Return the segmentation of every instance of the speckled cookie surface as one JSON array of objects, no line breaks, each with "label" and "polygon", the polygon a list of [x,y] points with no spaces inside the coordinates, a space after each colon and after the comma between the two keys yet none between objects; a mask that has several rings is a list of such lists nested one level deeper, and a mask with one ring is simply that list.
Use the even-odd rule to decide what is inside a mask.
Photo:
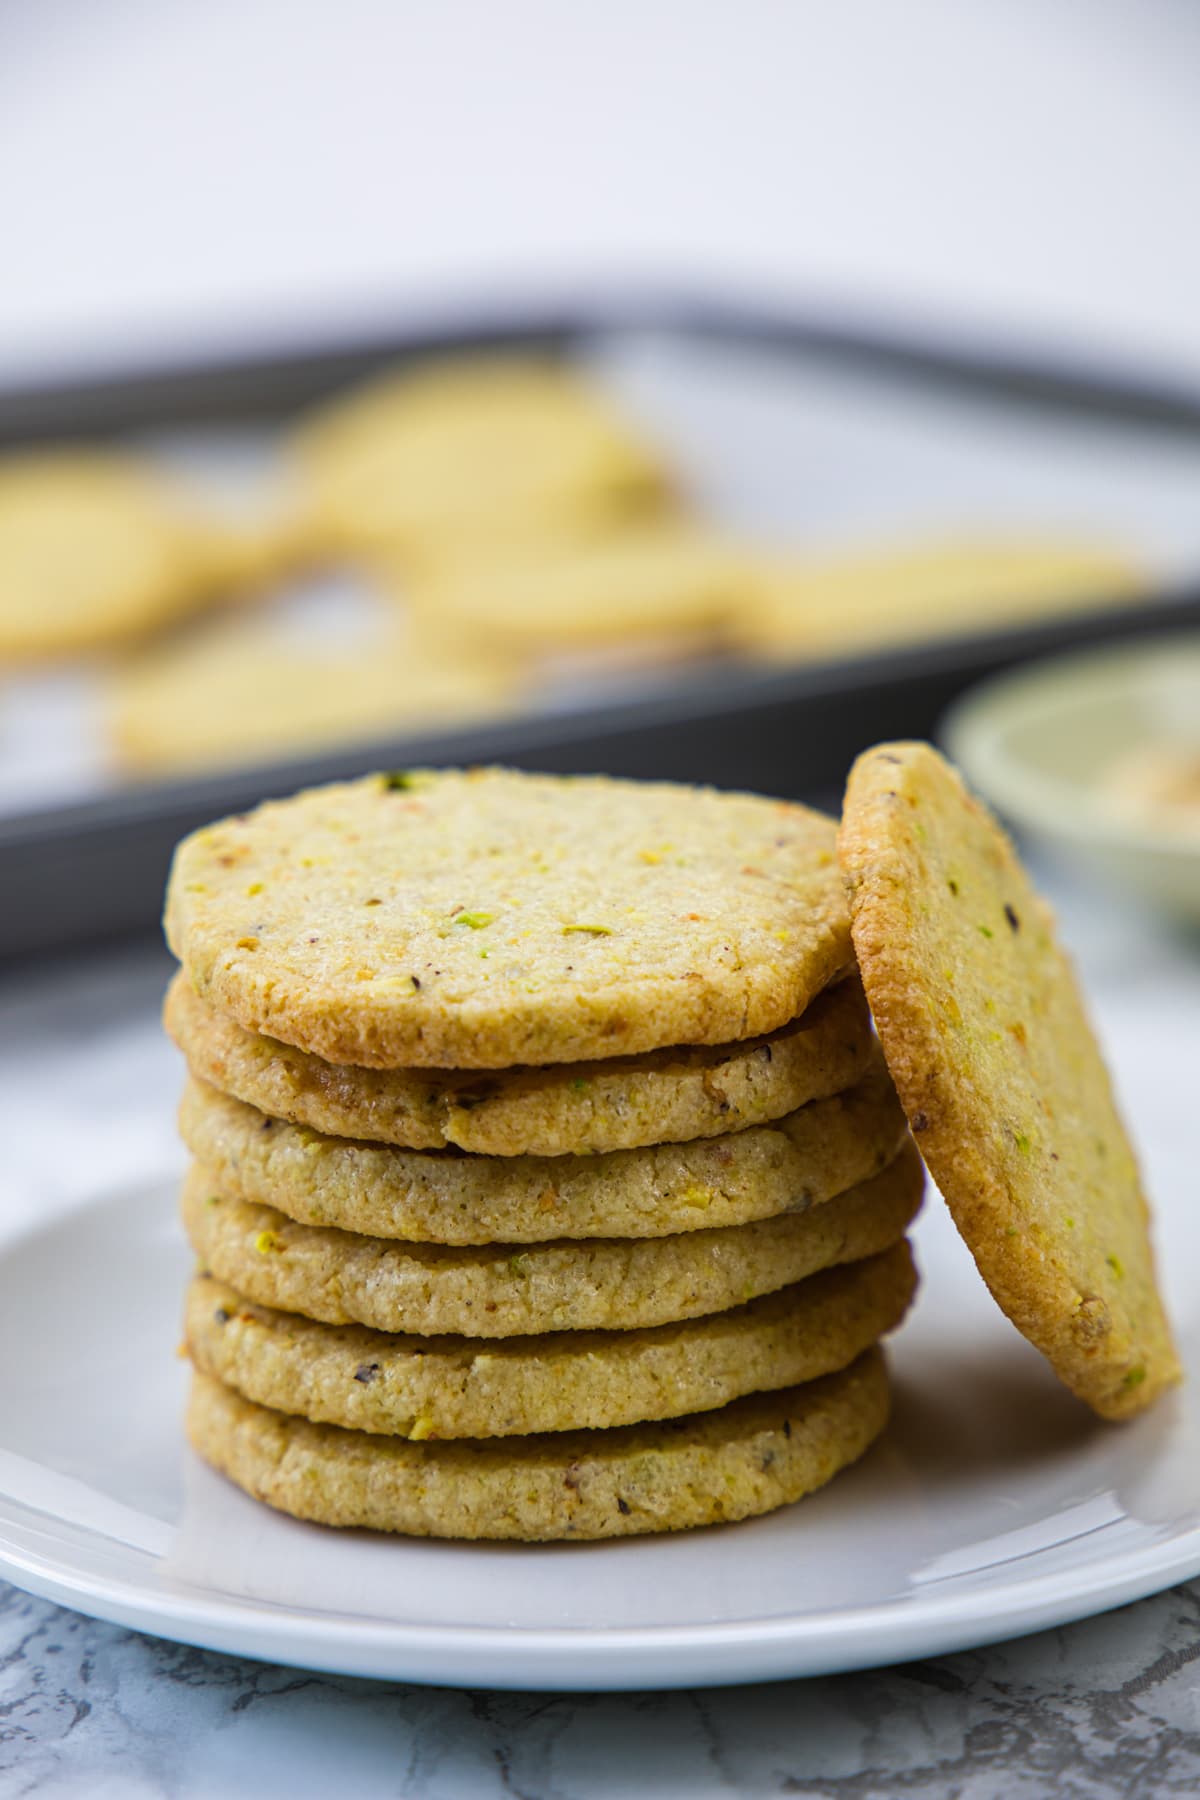
[{"label": "speckled cookie surface", "polygon": [[592,1153],[725,1135],[780,1118],[812,1100],[848,1089],[867,1069],[873,1047],[865,998],[857,980],[842,981],[816,998],[797,1021],[766,1037],[726,1046],[679,1048],[604,1063],[572,1064],[471,1076],[448,1071],[372,1070],[328,1062],[258,1033],[250,1033],[199,999],[181,971],[169,988],[164,1011],[165,1026],[198,1078],[272,1116],[343,1138],[365,1139],[416,1149],[456,1148],[485,1155]]},{"label": "speckled cookie surface", "polygon": [[520,1248],[502,1245],[461,1248],[396,1242],[294,1223],[273,1208],[224,1197],[206,1170],[194,1167],[184,1185],[183,1222],[202,1267],[259,1304],[333,1324],[361,1323],[381,1331],[496,1338],[569,1330],[627,1330],[658,1325],[729,1309],[837,1264],[877,1254],[903,1234],[920,1201],[922,1178],[916,1153],[908,1152],[880,1176],[826,1205],[759,1223],[651,1239],[559,1241]]},{"label": "speckled cookie surface", "polygon": [[319,1523],[449,1538],[536,1541],[621,1537],[729,1522],[770,1511],[817,1489],[864,1453],[886,1425],[890,1399],[883,1353],[871,1349],[845,1371],[777,1393],[750,1396],[711,1413],[612,1430],[558,1433],[508,1440],[417,1443],[308,1422],[256,1405],[209,1377],[195,1375],[188,1414],[188,1434],[197,1452],[251,1495],[294,1516]]},{"label": "speckled cookie surface", "polygon": [[810,1103],[782,1120],[722,1138],[581,1156],[484,1158],[451,1151],[423,1152],[333,1138],[271,1118],[197,1080],[187,1083],[178,1117],[184,1141],[227,1197],[269,1204],[302,1223],[333,1226],[374,1236],[446,1244],[532,1243],[554,1238],[651,1237],[761,1219],[822,1203],[879,1170],[892,1159],[907,1133],[904,1115],[880,1061],[865,1080],[848,1092]]},{"label": "speckled cookie surface", "polygon": [[184,1336],[195,1366],[259,1404],[319,1422],[414,1439],[508,1436],[569,1429],[613,1427],[714,1409],[749,1393],[796,1385],[842,1369],[901,1321],[915,1287],[915,1272],[905,1243],[880,1255],[815,1275],[800,1284],[707,1319],[626,1333],[568,1332],[481,1346],[478,1340],[394,1336],[357,1327],[334,1327],[254,1305],[213,1277],[196,1277],[188,1291]]},{"label": "speckled cookie surface", "polygon": [[184,840],[175,854],[166,907],[167,938],[200,995],[242,1025],[334,1061],[377,1067],[497,1068],[613,1057],[683,1044],[725,1044],[783,1027],[854,964],[832,821],[797,804],[669,784],[542,776],[483,769],[374,776],[308,791],[207,827]]},{"label": "speckled cookie surface", "polygon": [[927,744],[884,744],[860,758],[850,777],[840,844],[860,966],[885,1054],[923,1154],[992,1293],[1019,1330],[1044,1353],[1066,1384],[1105,1417],[1137,1413],[1180,1376],[1179,1365],[1155,1281],[1147,1208],[1135,1162],[1071,966],[1057,943],[1049,910],[1035,893],[1007,838],[957,775]]}]

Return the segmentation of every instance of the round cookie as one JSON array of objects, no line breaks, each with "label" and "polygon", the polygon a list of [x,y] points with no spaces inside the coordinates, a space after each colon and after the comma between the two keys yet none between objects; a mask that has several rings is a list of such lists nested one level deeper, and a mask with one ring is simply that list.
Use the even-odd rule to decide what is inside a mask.
[{"label": "round cookie", "polygon": [[1155,1280],[1147,1207],[1133,1156],[1071,966],[1056,940],[1050,911],[1035,893],[1008,839],[950,766],[927,744],[898,742],[862,755],[850,775],[840,841],[860,968],[884,1051],[922,1153],[991,1292],[1018,1329],[1045,1354],[1066,1385],[1106,1418],[1122,1418],[1143,1409],[1181,1373]]},{"label": "round cookie", "polygon": [[188,1414],[188,1435],[200,1456],[256,1498],[303,1520],[446,1538],[534,1541],[599,1539],[710,1525],[762,1514],[814,1491],[863,1454],[887,1424],[889,1401],[886,1363],[875,1348],[842,1372],[777,1393],[751,1396],[719,1410],[669,1422],[487,1442],[415,1443],[311,1423],[251,1403],[208,1376],[194,1375]]},{"label": "round cookie", "polygon": [[565,364],[508,356],[477,357],[385,374],[313,414],[292,439],[294,465],[317,539],[338,550],[392,549],[424,556],[439,545],[523,525],[554,529],[617,518],[661,496],[669,485],[661,463],[598,391]]},{"label": "round cookie", "polygon": [[874,1049],[862,985],[849,979],[819,995],[798,1019],[769,1036],[725,1046],[676,1048],[608,1062],[500,1072],[490,1077],[448,1071],[374,1070],[329,1063],[277,1040],[247,1031],[199,999],[181,970],[167,989],[164,1024],[196,1077],[274,1117],[330,1134],[418,1149],[454,1147],[477,1154],[500,1156],[594,1153],[724,1135],[780,1118],[813,1100],[841,1092],[863,1075]]},{"label": "round cookie", "polygon": [[739,610],[734,627],[740,649],[776,661],[845,654],[928,638],[973,633],[1129,599],[1147,584],[1147,572],[1122,548],[1066,538],[960,537],[899,542],[889,547],[763,567],[755,595]]},{"label": "round cookie", "polygon": [[363,645],[290,637],[277,621],[258,613],[207,622],[201,631],[147,649],[112,674],[107,689],[107,726],[123,766],[148,774],[276,758],[324,744],[360,741],[423,725],[500,715],[513,706],[518,684],[507,671],[475,661],[430,658],[414,648],[406,633],[393,627]]},{"label": "round cookie", "polygon": [[405,592],[417,618],[428,619],[433,630],[508,650],[541,653],[549,649],[629,644],[641,638],[677,635],[681,645],[713,649],[755,592],[755,572],[748,554],[711,528],[682,518],[638,522],[619,531],[563,543],[533,543],[508,554],[448,561],[409,581]]},{"label": "round cookie", "polygon": [[409,1439],[484,1438],[583,1428],[606,1428],[711,1410],[749,1393],[796,1385],[842,1369],[903,1319],[917,1282],[906,1243],[879,1255],[820,1274],[739,1308],[697,1321],[632,1332],[568,1332],[480,1347],[478,1340],[403,1337],[356,1327],[336,1328],[254,1305],[212,1277],[197,1276],[188,1292],[184,1337],[195,1366],[257,1403],[317,1421]]},{"label": "round cookie", "polygon": [[724,1311],[839,1263],[859,1260],[887,1248],[903,1234],[920,1203],[923,1176],[915,1153],[908,1151],[880,1175],[828,1205],[747,1225],[649,1239],[560,1241],[518,1249],[500,1244],[469,1248],[406,1244],[297,1224],[272,1208],[223,1197],[206,1170],[194,1166],[183,1187],[184,1227],[204,1269],[260,1304],[336,1325],[359,1323],[382,1332],[498,1338],[571,1330],[632,1330]]},{"label": "round cookie", "polygon": [[109,453],[72,450],[0,459],[0,661],[79,653],[136,637],[192,609],[207,595],[211,585],[210,559],[217,538],[184,512],[169,489],[137,461]]},{"label": "round cookie", "polygon": [[484,1158],[452,1151],[426,1152],[349,1141],[278,1121],[193,1079],[185,1088],[178,1121],[185,1142],[225,1196],[270,1205],[303,1223],[425,1243],[480,1245],[598,1237],[644,1238],[747,1222],[818,1205],[876,1172],[892,1159],[907,1134],[904,1116],[881,1062],[856,1089],[811,1103],[784,1119],[722,1138],[581,1156]]},{"label": "round cookie", "polygon": [[599,1059],[686,1044],[722,1044],[780,1029],[854,965],[831,820],[798,804],[684,786],[479,769],[375,776],[304,792],[195,832],[176,850],[168,890],[165,929],[200,996],[242,1025],[334,1061],[375,1067],[498,1068]]}]

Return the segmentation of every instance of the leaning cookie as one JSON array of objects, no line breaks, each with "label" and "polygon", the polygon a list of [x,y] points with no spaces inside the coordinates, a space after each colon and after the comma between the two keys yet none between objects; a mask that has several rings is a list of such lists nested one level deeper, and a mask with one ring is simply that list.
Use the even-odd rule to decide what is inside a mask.
[{"label": "leaning cookie", "polygon": [[846,1370],[778,1393],[751,1396],[715,1411],[666,1422],[484,1442],[416,1443],[311,1423],[256,1405],[206,1375],[194,1376],[188,1419],[190,1441],[201,1456],[254,1497],[298,1518],[334,1525],[446,1538],[532,1541],[600,1539],[698,1527],[766,1513],[818,1489],[863,1454],[888,1422],[889,1392],[883,1353],[870,1349]]},{"label": "leaning cookie", "polygon": [[885,1055],[923,1155],[995,1299],[1071,1389],[1105,1417],[1122,1418],[1145,1408],[1181,1374],[1156,1282],[1147,1207],[1135,1161],[1071,966],[1057,942],[1050,912],[1033,889],[1008,839],[950,766],[927,744],[897,742],[865,753],[851,771],[839,844],[861,973]]}]

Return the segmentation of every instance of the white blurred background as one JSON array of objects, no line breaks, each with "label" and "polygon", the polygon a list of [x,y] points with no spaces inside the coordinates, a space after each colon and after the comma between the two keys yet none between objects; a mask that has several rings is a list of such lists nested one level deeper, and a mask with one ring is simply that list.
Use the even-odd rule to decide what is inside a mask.
[{"label": "white blurred background", "polygon": [[595,295],[649,282],[832,305],[1095,360],[1098,355],[1200,382],[1200,234],[1195,229],[1200,152],[1200,10],[1189,0],[839,0],[562,3],[380,0],[9,0],[0,10],[0,384],[22,384],[67,372],[333,335],[441,306],[531,294]]}]

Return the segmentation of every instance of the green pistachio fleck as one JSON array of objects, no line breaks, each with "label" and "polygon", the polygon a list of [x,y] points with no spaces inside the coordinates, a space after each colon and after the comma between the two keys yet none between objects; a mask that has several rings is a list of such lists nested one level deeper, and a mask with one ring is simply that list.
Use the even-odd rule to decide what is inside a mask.
[{"label": "green pistachio fleck", "polygon": [[581,1092],[585,1090],[589,1084],[586,1078],[577,1078],[572,1081],[572,1090],[576,1092]]},{"label": "green pistachio fleck", "polygon": [[981,935],[988,939],[991,939],[995,936],[993,930],[987,926],[981,923],[977,928]]},{"label": "green pistachio fleck", "polygon": [[494,915],[481,911],[468,911],[464,910],[456,915],[453,920],[454,926],[462,926],[474,930],[479,930],[491,924],[494,919]]},{"label": "green pistachio fleck", "polygon": [[1074,1217],[1069,1215],[1065,1217],[1064,1223],[1068,1229],[1074,1229],[1075,1225],[1075,1221]]},{"label": "green pistachio fleck", "polygon": [[527,1253],[520,1253],[509,1258],[507,1266],[509,1274],[518,1277],[523,1277],[528,1274],[529,1266],[529,1258]]},{"label": "green pistachio fleck", "polygon": [[1116,1255],[1111,1253],[1106,1256],[1106,1262],[1117,1278],[1122,1279],[1124,1275],[1124,1268],[1120,1258]]},{"label": "green pistachio fleck", "polygon": [[1133,1388],[1142,1384],[1146,1378],[1146,1370],[1144,1366],[1138,1365],[1129,1370],[1123,1378],[1123,1385],[1128,1388]]},{"label": "green pistachio fleck", "polygon": [[599,936],[613,935],[611,928],[601,925],[580,923],[563,926],[563,935],[580,934]]},{"label": "green pistachio fleck", "polygon": [[1018,1227],[1011,1225],[1005,1228],[1005,1237],[1014,1238],[1018,1235]]},{"label": "green pistachio fleck", "polygon": [[383,773],[380,778],[382,786],[385,791],[409,791],[417,785],[417,778],[410,771],[399,770]]},{"label": "green pistachio fleck", "polygon": [[1032,1147],[1030,1137],[1021,1131],[1014,1134],[1014,1142],[1017,1149],[1022,1155],[1029,1155]]}]

